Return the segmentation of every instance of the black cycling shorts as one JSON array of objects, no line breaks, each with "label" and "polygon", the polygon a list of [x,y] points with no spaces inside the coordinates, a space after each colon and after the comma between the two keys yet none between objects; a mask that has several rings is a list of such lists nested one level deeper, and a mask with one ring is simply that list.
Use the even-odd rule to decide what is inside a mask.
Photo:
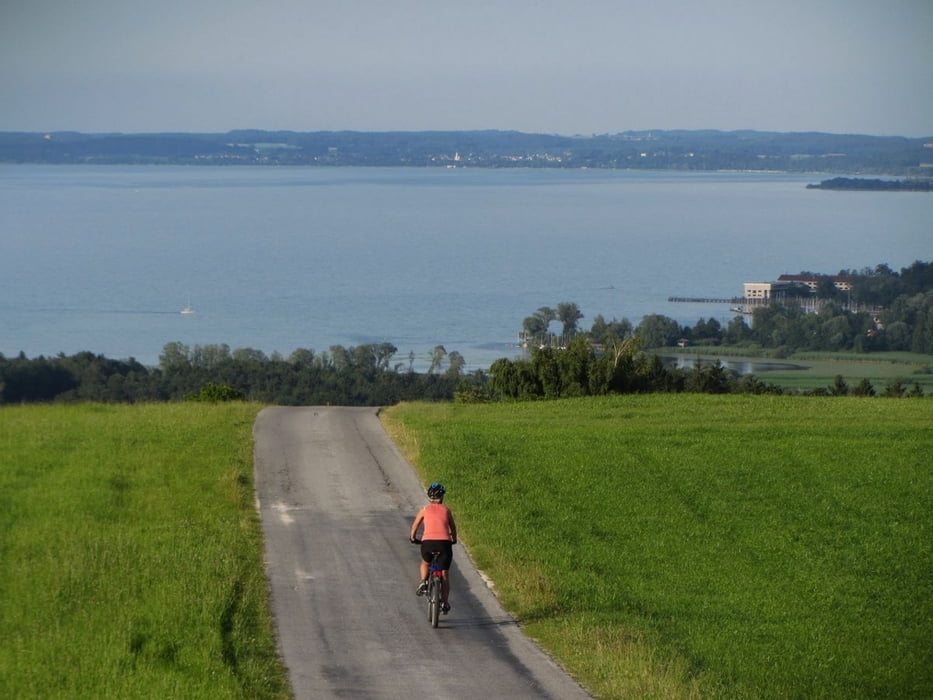
[{"label": "black cycling shorts", "polygon": [[424,540],[421,544],[421,555],[423,560],[430,563],[436,550],[441,552],[440,563],[443,570],[448,571],[452,563],[452,545],[451,541],[443,540]]}]

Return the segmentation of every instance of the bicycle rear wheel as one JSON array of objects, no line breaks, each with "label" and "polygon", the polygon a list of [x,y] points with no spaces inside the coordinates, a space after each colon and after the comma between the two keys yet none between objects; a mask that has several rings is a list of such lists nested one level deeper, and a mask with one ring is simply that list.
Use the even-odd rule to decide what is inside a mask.
[{"label": "bicycle rear wheel", "polygon": [[438,627],[440,613],[440,609],[442,604],[441,597],[441,581],[436,577],[432,576],[429,585],[428,599],[429,603],[429,622],[433,628]]}]

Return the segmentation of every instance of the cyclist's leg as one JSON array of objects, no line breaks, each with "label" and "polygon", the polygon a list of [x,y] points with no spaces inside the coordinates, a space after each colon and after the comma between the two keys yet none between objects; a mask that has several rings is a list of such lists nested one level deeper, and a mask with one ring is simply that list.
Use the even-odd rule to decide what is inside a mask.
[{"label": "cyclist's leg", "polygon": [[421,555],[420,570],[419,568],[421,582],[426,581],[428,577],[429,565],[433,555],[434,545],[429,541],[422,541],[420,551]]},{"label": "cyclist's leg", "polygon": [[452,542],[445,542],[444,544],[441,565],[443,567],[442,578],[442,599],[444,606],[444,613],[449,609],[449,602],[450,584],[449,571],[452,564],[453,557]]},{"label": "cyclist's leg", "polygon": [[419,582],[415,593],[419,596],[424,595],[427,591],[427,583],[429,563],[425,558],[425,549],[422,543],[421,554],[421,559],[419,569]]}]

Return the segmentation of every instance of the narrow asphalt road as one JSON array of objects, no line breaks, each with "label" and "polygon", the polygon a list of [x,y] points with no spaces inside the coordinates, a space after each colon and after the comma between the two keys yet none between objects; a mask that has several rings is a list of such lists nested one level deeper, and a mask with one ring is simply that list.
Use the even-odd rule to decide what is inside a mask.
[{"label": "narrow asphalt road", "polygon": [[[418,479],[383,431],[375,409],[339,407],[271,407],[261,411],[254,426],[257,496],[264,535],[273,614],[280,648],[296,698],[484,698],[551,698],[563,700],[588,697],[581,687],[524,636],[514,621],[504,612],[460,545],[455,546],[450,610],[435,630],[429,626],[424,599],[416,597],[418,550],[408,543],[409,522],[426,499]],[[449,493],[447,501],[456,515],[456,493]]]}]

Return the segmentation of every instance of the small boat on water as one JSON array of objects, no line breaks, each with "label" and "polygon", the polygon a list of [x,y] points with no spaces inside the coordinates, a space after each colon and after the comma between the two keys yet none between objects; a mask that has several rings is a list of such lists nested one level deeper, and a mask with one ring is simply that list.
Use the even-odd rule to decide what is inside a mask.
[{"label": "small boat on water", "polygon": [[191,307],[190,300],[189,303],[179,312],[183,315],[191,315],[195,314],[195,310]]}]

